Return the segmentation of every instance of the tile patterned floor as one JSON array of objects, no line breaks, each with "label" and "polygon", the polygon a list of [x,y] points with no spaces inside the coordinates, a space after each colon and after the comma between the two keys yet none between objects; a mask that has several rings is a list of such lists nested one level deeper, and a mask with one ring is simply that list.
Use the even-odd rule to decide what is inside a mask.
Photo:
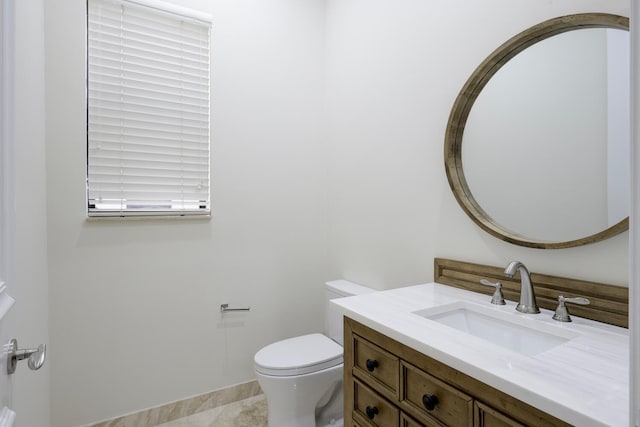
[{"label": "tile patterned floor", "polygon": [[196,414],[158,425],[157,427],[267,427],[267,403],[263,393],[243,400],[201,412]]}]

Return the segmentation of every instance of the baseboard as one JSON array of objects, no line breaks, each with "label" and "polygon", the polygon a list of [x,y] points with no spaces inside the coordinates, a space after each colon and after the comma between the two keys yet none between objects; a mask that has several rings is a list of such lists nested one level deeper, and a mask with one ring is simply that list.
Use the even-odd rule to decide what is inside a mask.
[{"label": "baseboard", "polygon": [[151,426],[171,421],[221,406],[248,398],[263,393],[256,380],[213,391],[185,399],[165,404],[126,415],[88,425],[85,427],[130,427]]}]

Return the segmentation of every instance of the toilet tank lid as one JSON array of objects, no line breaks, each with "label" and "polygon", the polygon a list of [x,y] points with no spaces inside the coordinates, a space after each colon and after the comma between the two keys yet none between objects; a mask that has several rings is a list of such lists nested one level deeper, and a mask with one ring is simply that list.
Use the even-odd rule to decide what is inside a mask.
[{"label": "toilet tank lid", "polygon": [[307,369],[320,365],[322,369],[342,363],[343,350],[341,346],[322,334],[316,333],[287,339],[270,344],[258,351],[255,355],[254,360],[257,370],[273,375],[292,375],[299,374],[305,371],[314,371],[318,369]]},{"label": "toilet tank lid", "polygon": [[366,294],[375,292],[376,290],[345,280],[342,279],[326,282],[326,288],[340,295],[345,296],[352,296]]}]

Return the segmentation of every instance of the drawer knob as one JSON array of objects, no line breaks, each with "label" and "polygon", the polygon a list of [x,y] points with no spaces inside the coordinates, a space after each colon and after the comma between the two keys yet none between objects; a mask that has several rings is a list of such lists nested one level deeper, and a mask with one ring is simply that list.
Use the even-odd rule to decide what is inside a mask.
[{"label": "drawer knob", "polygon": [[368,418],[370,419],[374,419],[375,417],[379,412],[377,407],[373,406],[367,406],[366,409],[366,413]]},{"label": "drawer knob", "polygon": [[366,362],[366,367],[369,372],[373,372],[379,365],[377,361],[375,360],[367,359]]},{"label": "drawer knob", "polygon": [[439,401],[436,395],[434,395],[424,394],[422,398],[423,404],[428,411],[430,411],[434,410]]}]

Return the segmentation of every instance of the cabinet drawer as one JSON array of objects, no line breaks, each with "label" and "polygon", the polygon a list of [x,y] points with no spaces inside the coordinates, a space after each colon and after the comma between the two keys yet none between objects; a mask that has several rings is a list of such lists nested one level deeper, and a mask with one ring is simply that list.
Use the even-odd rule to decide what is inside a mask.
[{"label": "cabinet drawer", "polygon": [[448,427],[433,419],[426,419],[421,422],[417,421],[403,412],[401,412],[401,419],[400,426],[403,427]]},{"label": "cabinet drawer", "polygon": [[362,383],[358,380],[354,380],[354,406],[353,410],[355,418],[361,418],[373,426],[390,427],[399,425],[399,410],[392,404]]},{"label": "cabinet drawer", "polygon": [[431,418],[422,420],[422,422],[417,421],[403,412],[401,412],[400,417],[401,421],[400,422],[400,427],[447,427],[436,420]]},{"label": "cabinet drawer", "polygon": [[407,409],[427,420],[432,417],[446,425],[455,426],[473,426],[473,401],[471,397],[417,368],[409,364],[402,362],[402,370],[401,405]]},{"label": "cabinet drawer", "polygon": [[525,426],[510,418],[504,414],[480,402],[475,401],[474,405],[475,419],[474,427],[523,427]]},{"label": "cabinet drawer", "polygon": [[403,427],[422,427],[422,424],[420,424],[416,421],[409,417],[405,414],[401,412],[401,419],[400,426]]},{"label": "cabinet drawer", "polygon": [[392,354],[354,334],[354,364],[361,376],[374,378],[391,392],[393,396],[397,396],[399,377],[399,359]]}]

